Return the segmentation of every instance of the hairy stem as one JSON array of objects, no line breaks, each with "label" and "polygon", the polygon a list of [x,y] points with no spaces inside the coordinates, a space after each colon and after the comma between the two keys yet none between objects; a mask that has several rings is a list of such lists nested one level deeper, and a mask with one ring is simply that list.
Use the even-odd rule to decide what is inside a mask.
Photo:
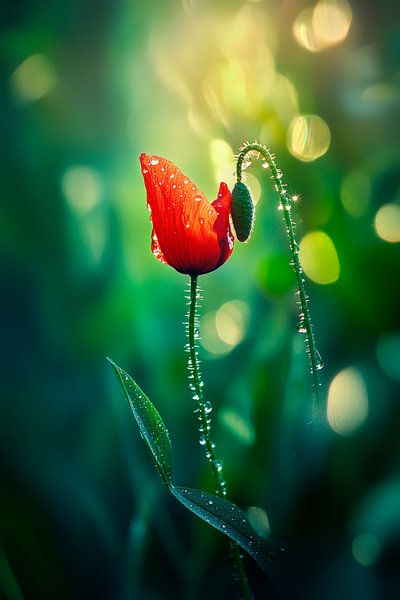
[{"label": "hairy stem", "polygon": [[319,395],[321,384],[319,371],[322,369],[323,365],[321,358],[316,346],[308,303],[308,298],[305,288],[305,282],[302,269],[299,258],[299,248],[295,236],[295,226],[291,214],[292,201],[287,192],[286,187],[282,180],[282,173],[276,164],[274,155],[264,146],[260,144],[254,143],[252,144],[246,144],[241,150],[237,161],[236,172],[237,180],[241,182],[242,176],[242,170],[247,166],[245,162],[246,156],[256,153],[262,156],[264,162],[270,170],[275,189],[279,197],[278,209],[282,211],[286,227],[286,230],[289,242],[291,261],[296,276],[298,301],[300,306],[300,320],[298,326],[298,331],[306,335],[306,345],[310,363],[313,390],[316,397]]},{"label": "hairy stem", "polygon": [[[212,405],[209,401],[205,401],[203,392],[204,386],[201,375],[197,350],[198,346],[196,342],[199,338],[199,327],[197,311],[197,301],[199,298],[198,281],[197,276],[191,276],[190,287],[189,308],[187,329],[189,341],[187,347],[189,354],[188,366],[189,370],[190,388],[193,393],[193,398],[196,403],[195,413],[196,413],[199,421],[200,445],[204,446],[207,460],[210,464],[214,480],[216,494],[221,497],[226,495],[226,483],[223,474],[223,466],[221,461],[217,460],[215,450],[215,445],[211,439],[210,434],[210,430]],[[234,541],[230,541],[230,546],[233,560],[241,587],[244,600],[251,600],[252,596],[244,569],[240,549]]]}]

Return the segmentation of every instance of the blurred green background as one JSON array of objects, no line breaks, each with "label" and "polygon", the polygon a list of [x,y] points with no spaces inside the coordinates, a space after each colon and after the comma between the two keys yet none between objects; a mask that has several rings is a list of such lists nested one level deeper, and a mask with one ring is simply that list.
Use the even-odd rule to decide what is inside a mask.
[{"label": "blurred green background", "polygon": [[[2,398],[0,406],[0,584],[3,598],[146,598],[237,598],[224,538],[179,506],[162,487],[105,357],[109,355],[133,376],[159,408],[173,439],[176,483],[212,490],[197,436],[187,384],[184,328],[186,277],[155,260],[150,251],[150,225],[138,160],[140,152],[159,154],[175,162],[213,201],[221,180],[233,185],[234,155],[244,140],[257,139],[274,150],[291,194],[301,196],[294,210],[318,346],[325,364],[322,374],[328,398],[326,429],[309,426],[310,381],[302,334],[296,332],[297,310],[284,228],[268,174],[258,162],[249,170],[248,183],[258,203],[256,229],[249,245],[236,244],[232,257],[221,269],[200,279],[204,294],[201,318],[203,374],[214,407],[213,434],[225,466],[230,498],[245,510],[260,533],[270,537],[276,549],[272,563],[273,582],[283,598],[394,598],[400,596],[400,397],[400,185],[399,162],[400,37],[398,2],[323,0],[315,4],[302,1],[186,0],[84,0],[65,2],[3,2],[1,39],[1,236]],[[271,585],[250,558],[246,562],[255,597],[268,598]]]}]

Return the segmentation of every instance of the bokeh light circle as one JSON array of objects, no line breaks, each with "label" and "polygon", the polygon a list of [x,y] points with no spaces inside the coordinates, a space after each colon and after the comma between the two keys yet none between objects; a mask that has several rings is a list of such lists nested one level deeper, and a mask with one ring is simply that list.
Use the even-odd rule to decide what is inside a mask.
[{"label": "bokeh light circle", "polygon": [[334,243],[328,235],[322,231],[314,231],[305,235],[301,241],[299,255],[301,265],[306,275],[314,282],[320,284],[329,284],[335,282],[339,278],[340,272],[340,264]]},{"label": "bokeh light circle", "polygon": [[400,242],[400,206],[392,203],[383,205],[379,208],[375,216],[375,221],[374,223],[376,232],[378,236],[385,241],[392,243]]},{"label": "bokeh light circle", "polygon": [[311,162],[321,157],[328,151],[331,141],[331,135],[330,130],[326,122],[320,117],[316,115],[297,115],[290,124],[287,135],[287,146],[292,155],[304,162]]}]

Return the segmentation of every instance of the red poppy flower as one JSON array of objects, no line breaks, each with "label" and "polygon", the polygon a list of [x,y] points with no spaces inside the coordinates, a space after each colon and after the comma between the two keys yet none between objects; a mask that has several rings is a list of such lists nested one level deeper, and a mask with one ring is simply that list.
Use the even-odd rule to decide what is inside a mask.
[{"label": "red poppy flower", "polygon": [[221,183],[217,200],[210,204],[203,193],[171,162],[161,157],[142,154],[140,157],[141,167],[147,192],[147,200],[153,226],[152,237],[152,252],[161,261],[173,267],[179,272],[195,276],[215,270],[227,260],[232,252],[234,240],[229,223],[231,195],[226,183]]}]

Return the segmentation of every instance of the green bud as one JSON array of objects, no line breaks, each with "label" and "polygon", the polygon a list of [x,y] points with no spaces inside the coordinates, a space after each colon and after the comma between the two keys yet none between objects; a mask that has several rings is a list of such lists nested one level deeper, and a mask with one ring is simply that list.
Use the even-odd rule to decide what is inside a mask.
[{"label": "green bud", "polygon": [[248,240],[253,230],[255,213],[254,204],[249,189],[243,182],[239,181],[235,185],[232,191],[231,198],[231,215],[237,238],[239,241],[244,242]]}]

